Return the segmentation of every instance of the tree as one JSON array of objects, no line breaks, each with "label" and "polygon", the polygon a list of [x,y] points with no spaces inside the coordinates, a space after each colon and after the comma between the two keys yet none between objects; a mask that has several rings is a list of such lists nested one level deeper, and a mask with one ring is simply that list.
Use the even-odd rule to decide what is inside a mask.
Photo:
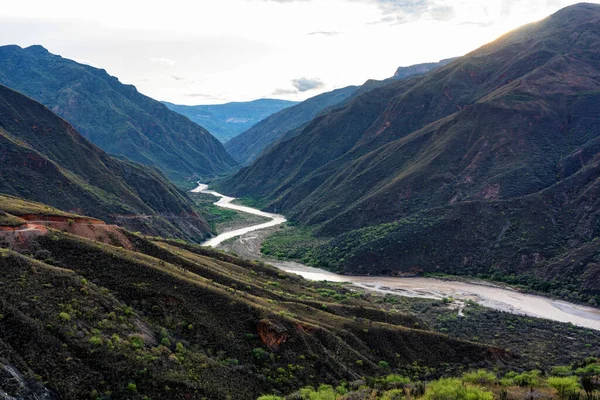
[{"label": "tree", "polygon": [[553,388],[557,391],[561,399],[565,399],[568,395],[577,392],[580,388],[578,378],[573,376],[568,377],[549,377],[547,381],[548,385]]},{"label": "tree", "polygon": [[477,387],[465,386],[461,380],[451,378],[449,379],[443,379],[430,383],[427,388],[424,398],[426,400],[493,400],[493,393]]}]

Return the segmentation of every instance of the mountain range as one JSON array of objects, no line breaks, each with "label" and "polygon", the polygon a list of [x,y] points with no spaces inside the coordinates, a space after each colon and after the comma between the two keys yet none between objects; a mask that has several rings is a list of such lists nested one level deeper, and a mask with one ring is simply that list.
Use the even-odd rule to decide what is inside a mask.
[{"label": "mountain range", "polygon": [[252,164],[219,185],[227,193],[250,196],[268,209],[285,213],[292,221],[311,228],[318,235],[332,240],[312,252],[313,262],[348,273],[417,274],[431,272],[519,275],[544,287],[557,279],[581,290],[575,295],[591,301],[599,296],[597,238],[600,233],[600,210],[597,203],[599,122],[596,117],[600,96],[600,5],[580,4],[562,10],[539,22],[524,26],[432,72],[378,87],[352,98],[346,105],[315,118],[292,138],[276,145]]},{"label": "mountain range", "polygon": [[108,153],[123,156],[133,161],[159,168],[170,178],[180,181],[219,175],[231,170],[237,164],[227,153],[219,141],[204,129],[179,114],[168,109],[165,105],[138,92],[134,86],[123,84],[104,70],[81,64],[50,53],[39,45],[23,48],[11,45],[0,47],[0,83],[24,94],[41,103],[69,122],[85,137]]},{"label": "mountain range", "polygon": [[224,104],[212,105],[179,105],[167,102],[163,102],[168,108],[187,117],[192,121],[205,128],[213,135],[222,142],[226,142],[250,128],[257,123],[273,114],[299,103],[291,101],[272,99],[259,99],[254,101],[244,102],[233,102]]}]

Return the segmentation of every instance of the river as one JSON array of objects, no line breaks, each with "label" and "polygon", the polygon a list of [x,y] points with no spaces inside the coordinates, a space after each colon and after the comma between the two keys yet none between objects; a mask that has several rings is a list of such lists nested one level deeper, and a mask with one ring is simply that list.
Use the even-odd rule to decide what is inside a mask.
[{"label": "river", "polygon": [[[268,260],[268,262],[287,272],[298,274],[309,280],[324,280],[336,282],[349,282],[360,288],[404,296],[437,299],[448,297],[463,301],[470,300],[487,307],[508,312],[570,323],[575,325],[600,331],[600,309],[578,305],[564,301],[523,293],[494,285],[427,278],[405,278],[380,276],[356,276],[342,275],[292,262],[282,262],[275,260]],[[215,205],[269,218],[269,222],[242,228],[222,234],[205,242],[205,246],[216,247],[224,241],[254,231],[276,226],[286,221],[284,216],[265,212],[249,207],[233,204],[234,198],[209,190],[207,185],[201,184],[191,192],[210,194],[219,198]]]}]

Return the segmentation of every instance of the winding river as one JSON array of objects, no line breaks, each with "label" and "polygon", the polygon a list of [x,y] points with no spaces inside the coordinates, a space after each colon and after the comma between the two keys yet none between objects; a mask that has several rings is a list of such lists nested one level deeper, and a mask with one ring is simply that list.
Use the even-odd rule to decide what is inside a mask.
[{"label": "winding river", "polygon": [[[404,296],[438,299],[449,297],[459,300],[472,300],[484,306],[503,311],[570,323],[578,326],[600,331],[600,310],[563,301],[524,293],[509,289],[492,285],[425,278],[409,278],[341,275],[293,262],[281,262],[274,259],[268,262],[287,272],[298,274],[309,280],[326,280],[336,282],[349,282],[360,288]],[[265,212],[249,207],[233,204],[235,198],[226,196],[211,190],[203,183],[191,192],[210,194],[220,198],[215,204],[220,207],[236,210],[272,219],[269,222],[246,227],[218,235],[202,245],[216,247],[226,240],[244,235],[250,232],[276,226],[286,221],[284,216]]]}]

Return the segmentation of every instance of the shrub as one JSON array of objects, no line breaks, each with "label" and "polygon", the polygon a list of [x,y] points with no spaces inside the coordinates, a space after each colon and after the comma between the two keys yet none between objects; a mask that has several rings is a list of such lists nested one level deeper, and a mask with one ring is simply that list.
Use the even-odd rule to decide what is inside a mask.
[{"label": "shrub", "polygon": [[71,315],[66,312],[60,312],[59,314],[59,318],[64,321],[66,322],[71,320]]},{"label": "shrub", "polygon": [[561,399],[565,398],[569,395],[578,391],[580,387],[577,377],[572,376],[568,377],[558,377],[549,377],[547,381],[548,385],[553,388],[557,391]]},{"label": "shrub", "polygon": [[395,389],[384,392],[382,398],[381,396],[381,400],[400,400],[405,399],[404,393],[404,389]]},{"label": "shrub", "polygon": [[426,400],[493,400],[493,396],[492,392],[486,391],[480,388],[476,387],[465,386],[460,379],[447,378],[436,381],[429,384],[426,390],[424,398]]},{"label": "shrub", "polygon": [[531,370],[533,371],[524,372],[520,374],[515,372],[511,372],[507,373],[505,377],[501,382],[504,385],[508,386],[514,384],[523,387],[538,387],[541,383],[539,376],[541,372],[538,370]]},{"label": "shrub", "polygon": [[487,385],[495,383],[497,379],[496,375],[481,368],[480,370],[463,374],[462,379],[465,382],[482,385]]}]

